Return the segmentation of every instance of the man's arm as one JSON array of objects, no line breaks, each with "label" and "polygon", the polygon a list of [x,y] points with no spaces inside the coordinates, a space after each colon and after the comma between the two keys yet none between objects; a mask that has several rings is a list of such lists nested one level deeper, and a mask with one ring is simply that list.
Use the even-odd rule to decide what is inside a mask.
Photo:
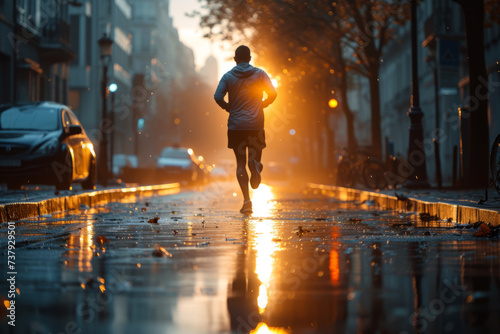
[{"label": "man's arm", "polygon": [[227,84],[224,76],[219,83],[219,84],[214,95],[214,98],[217,104],[223,109],[229,112],[230,108],[229,103],[227,103],[224,99],[225,96],[227,92]]},{"label": "man's arm", "polygon": [[268,75],[264,73],[264,82],[265,86],[264,91],[266,92],[267,96],[266,100],[262,101],[261,106],[264,108],[268,107],[269,105],[273,103],[277,96],[277,92],[275,87],[273,85]]},{"label": "man's arm", "polygon": [[277,93],[275,89],[267,91],[266,90],[267,98],[263,101],[262,102],[262,107],[265,108],[269,106],[269,105],[273,103],[277,96]]},{"label": "man's arm", "polygon": [[223,99],[218,99],[220,100],[215,100],[218,105],[223,109],[229,112],[229,103],[228,103]]}]

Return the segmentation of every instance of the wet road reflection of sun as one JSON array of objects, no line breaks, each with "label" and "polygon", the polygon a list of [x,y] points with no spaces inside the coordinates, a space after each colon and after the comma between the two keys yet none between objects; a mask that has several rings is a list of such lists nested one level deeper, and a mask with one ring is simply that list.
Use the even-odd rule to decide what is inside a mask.
[{"label": "wet road reflection of sun", "polygon": [[[274,261],[273,255],[276,250],[276,244],[273,240],[274,236],[274,228],[273,220],[256,220],[252,226],[254,238],[254,247],[256,254],[256,267],[255,271],[261,284],[259,288],[258,302],[259,312],[263,313],[268,304],[268,300],[271,277],[273,269]],[[261,184],[258,189],[253,192],[253,206],[254,214],[262,217],[269,216],[274,206],[274,196],[269,185]]]},{"label": "wet road reflection of sun", "polygon": [[258,189],[253,190],[252,195],[253,216],[266,217],[270,216],[275,205],[274,200],[275,198],[270,186],[265,184],[261,184]]},{"label": "wet road reflection of sun", "polygon": [[264,323],[259,323],[257,327],[252,331],[251,330],[250,334],[287,334],[292,332],[282,328],[270,328]]},{"label": "wet road reflection of sun", "polygon": [[80,272],[88,272],[92,271],[92,266],[91,261],[93,257],[93,250],[94,246],[93,239],[94,234],[93,227],[93,222],[89,221],[86,227],[81,230],[79,236],[75,234],[70,235],[67,247],[69,250],[66,254],[67,261],[65,261],[68,267],[77,267]]},{"label": "wet road reflection of sun", "polygon": [[261,221],[256,221],[253,226],[254,232],[254,246],[256,254],[256,266],[255,271],[261,284],[259,288],[259,293],[257,301],[259,308],[259,312],[262,314],[267,306],[271,279],[274,263],[274,259],[273,255],[276,250],[276,243],[272,241],[274,237],[273,222],[269,220],[263,220]]}]

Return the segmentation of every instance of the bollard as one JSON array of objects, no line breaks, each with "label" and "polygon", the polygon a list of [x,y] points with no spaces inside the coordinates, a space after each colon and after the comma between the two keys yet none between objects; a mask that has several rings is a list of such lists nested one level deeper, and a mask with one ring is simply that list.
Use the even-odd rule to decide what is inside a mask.
[{"label": "bollard", "polygon": [[455,144],[455,146],[453,146],[453,151],[452,170],[452,184],[453,188],[456,188],[457,186],[457,168],[458,152],[458,148]]},{"label": "bollard", "polygon": [[442,189],[442,181],[441,166],[440,159],[439,144],[436,138],[433,139],[434,146],[436,174],[436,178],[437,184],[438,189]]}]

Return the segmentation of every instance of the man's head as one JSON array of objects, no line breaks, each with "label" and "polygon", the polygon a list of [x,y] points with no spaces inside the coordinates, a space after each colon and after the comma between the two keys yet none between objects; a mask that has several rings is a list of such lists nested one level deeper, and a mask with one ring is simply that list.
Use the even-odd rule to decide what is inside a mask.
[{"label": "man's head", "polygon": [[242,63],[246,63],[250,62],[251,59],[250,50],[247,46],[243,45],[240,45],[235,51],[235,55],[234,59],[237,64]]}]

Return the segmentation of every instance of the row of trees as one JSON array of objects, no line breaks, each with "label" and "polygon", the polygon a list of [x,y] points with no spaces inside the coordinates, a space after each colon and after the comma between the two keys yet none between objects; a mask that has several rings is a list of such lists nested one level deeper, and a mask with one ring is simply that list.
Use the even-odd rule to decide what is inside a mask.
[{"label": "row of trees", "polygon": [[380,111],[379,75],[380,63],[384,47],[391,37],[394,24],[403,24],[409,17],[409,5],[397,1],[391,2],[376,0],[360,1],[339,0],[335,2],[329,1],[289,1],[275,0],[271,1],[257,0],[250,1],[230,0],[208,0],[205,7],[209,9],[208,14],[201,16],[201,26],[207,28],[209,37],[216,37],[226,40],[248,40],[259,55],[259,59],[267,64],[279,73],[284,71],[292,89],[298,80],[306,80],[310,76],[326,81],[328,87],[333,87],[336,92],[346,119],[347,127],[348,145],[349,149],[355,149],[357,145],[354,129],[354,115],[347,100],[348,84],[348,72],[352,71],[366,77],[369,81],[371,108],[371,136],[373,153],[380,155],[382,150]]},{"label": "row of trees", "polygon": [[[369,85],[371,113],[371,139],[373,154],[380,156],[382,151],[381,117],[379,83],[379,73],[384,47],[394,35],[394,29],[410,20],[410,2],[393,0],[311,0],[307,1],[287,0],[200,0],[207,11],[200,15],[200,25],[207,30],[207,37],[233,41],[235,44],[243,41],[251,46],[258,55],[259,61],[275,73],[281,73],[282,83],[288,93],[293,96],[314,95],[315,91],[331,87],[335,90],[346,120],[348,148],[354,150],[357,144],[354,128],[354,114],[350,108],[347,93],[349,89],[349,72],[356,73],[367,78]],[[453,0],[462,5],[467,13],[471,6],[484,10],[485,3],[494,18],[499,9],[496,0]],[[489,125],[477,124],[479,132]],[[484,114],[487,110],[481,110],[476,114]]]}]

